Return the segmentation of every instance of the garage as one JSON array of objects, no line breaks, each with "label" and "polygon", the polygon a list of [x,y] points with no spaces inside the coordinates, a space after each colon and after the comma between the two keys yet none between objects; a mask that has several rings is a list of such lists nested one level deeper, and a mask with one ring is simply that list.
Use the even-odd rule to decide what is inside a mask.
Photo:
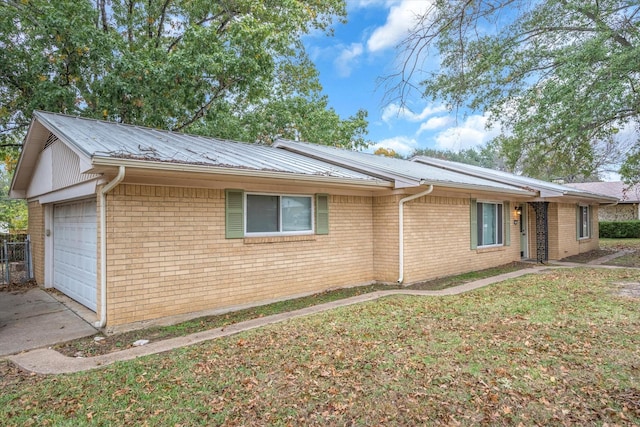
[{"label": "garage", "polygon": [[97,229],[96,202],[94,198],[70,203],[55,205],[53,209],[53,286],[70,297],[96,312],[97,254]]}]

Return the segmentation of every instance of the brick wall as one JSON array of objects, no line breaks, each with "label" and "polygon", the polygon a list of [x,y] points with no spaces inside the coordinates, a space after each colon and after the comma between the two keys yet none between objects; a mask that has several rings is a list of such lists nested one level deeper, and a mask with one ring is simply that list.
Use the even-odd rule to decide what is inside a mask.
[{"label": "brick wall", "polygon": [[599,247],[597,214],[598,216],[598,206],[592,206],[591,231],[591,238],[577,240],[577,229],[576,204],[566,204],[550,203],[549,208],[549,258],[555,260],[563,259],[564,258],[593,250]]},{"label": "brick wall", "polygon": [[204,310],[265,301],[343,286],[373,282],[373,237],[371,197],[334,195],[330,197],[330,234],[326,235],[233,239],[225,239],[225,210],[224,190],[216,190],[128,185],[120,185],[107,195],[108,223],[108,322],[109,326]]},{"label": "brick wall", "polygon": [[[396,195],[374,197],[330,195],[330,235],[314,235],[225,239],[225,190],[131,185],[120,185],[108,194],[107,218],[108,294],[108,326],[112,326],[201,311],[265,302],[335,288],[379,281],[394,282],[398,279],[398,202],[402,196]],[[405,203],[405,261],[404,284],[497,266],[520,259],[519,225],[514,223],[514,202],[508,212],[511,242],[510,246],[470,249],[469,198],[430,195]],[[555,260],[562,251],[573,254],[591,247],[597,239],[575,241],[575,204],[549,204],[550,258]],[[535,258],[535,213],[529,208],[530,254]],[[292,187],[290,192],[299,194],[299,189]],[[597,221],[593,230],[597,237]]]},{"label": "brick wall", "polygon": [[402,197],[398,195],[382,196],[373,198],[373,234],[374,238],[373,257],[373,266],[375,279],[381,282],[390,283],[395,283],[399,277],[398,262],[399,264],[398,247],[399,242],[398,205],[399,201]]},{"label": "brick wall", "polygon": [[520,247],[518,225],[513,224],[513,204],[509,212],[504,212],[509,218],[511,244],[507,246],[471,249],[470,232],[470,199],[464,198],[425,196],[405,204],[405,268],[404,277],[407,284],[439,277],[484,269],[515,261],[520,259]]},{"label": "brick wall", "polygon": [[40,286],[44,286],[45,245],[44,207],[37,201],[28,203],[28,232],[30,235],[32,248],[32,258],[34,269],[35,280]]}]

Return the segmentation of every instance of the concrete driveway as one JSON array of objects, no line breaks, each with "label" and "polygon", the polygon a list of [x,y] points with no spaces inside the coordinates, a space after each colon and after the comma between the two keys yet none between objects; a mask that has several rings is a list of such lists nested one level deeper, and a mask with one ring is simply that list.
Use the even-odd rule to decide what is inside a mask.
[{"label": "concrete driveway", "polygon": [[27,350],[49,346],[61,342],[95,334],[98,331],[62,302],[40,288],[34,288],[27,291],[11,292],[0,292],[0,357],[18,353]]}]

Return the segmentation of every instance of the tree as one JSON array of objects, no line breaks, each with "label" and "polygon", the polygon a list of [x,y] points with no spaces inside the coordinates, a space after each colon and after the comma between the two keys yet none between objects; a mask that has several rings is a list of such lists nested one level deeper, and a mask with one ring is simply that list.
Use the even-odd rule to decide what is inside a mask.
[{"label": "tree", "polygon": [[34,110],[38,109],[181,131],[195,132],[253,142],[272,140],[283,128],[255,120],[273,116],[290,128],[298,129],[298,135],[313,142],[328,142],[348,146],[363,144],[366,132],[366,113],[360,112],[346,120],[341,120],[319,95],[321,89],[316,70],[303,49],[300,36],[314,30],[327,31],[333,19],[343,19],[346,14],[344,0],[311,1],[247,0],[58,0],[1,0],[0,5],[0,132],[4,144],[13,134],[24,132]]},{"label": "tree", "polygon": [[375,150],[373,154],[375,155],[393,158],[402,158],[402,156],[398,154],[395,150],[383,147],[380,147]]},{"label": "tree", "polygon": [[506,167],[495,144],[490,143],[478,149],[470,148],[456,152],[449,150],[440,150],[428,148],[415,150],[410,157],[417,156],[423,156],[456,162],[498,170],[506,170]]},{"label": "tree", "polygon": [[[453,109],[465,108],[489,114],[492,123],[501,125],[502,133],[496,140],[511,170],[542,178],[565,177],[576,179],[594,175],[624,158],[628,148],[615,139],[618,132],[626,126],[638,130],[640,110],[640,3],[636,0],[542,0],[533,2],[522,0],[436,0],[403,44],[407,58],[398,74],[397,94],[404,100],[409,90],[417,88],[409,83],[420,78],[420,89],[426,98],[443,100]],[[435,50],[440,54],[440,67],[434,71],[422,70],[423,60]],[[637,138],[633,141],[635,153],[640,153],[640,144]],[[628,160],[640,160],[640,155],[631,155]]]}]

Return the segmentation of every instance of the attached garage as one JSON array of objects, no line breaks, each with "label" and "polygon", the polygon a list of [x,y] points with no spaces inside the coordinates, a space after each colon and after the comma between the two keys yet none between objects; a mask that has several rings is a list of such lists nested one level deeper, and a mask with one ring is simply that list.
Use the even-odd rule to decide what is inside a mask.
[{"label": "attached garage", "polygon": [[96,312],[97,260],[97,230],[96,201],[87,199],[70,203],[53,205],[53,286],[70,297]]}]

